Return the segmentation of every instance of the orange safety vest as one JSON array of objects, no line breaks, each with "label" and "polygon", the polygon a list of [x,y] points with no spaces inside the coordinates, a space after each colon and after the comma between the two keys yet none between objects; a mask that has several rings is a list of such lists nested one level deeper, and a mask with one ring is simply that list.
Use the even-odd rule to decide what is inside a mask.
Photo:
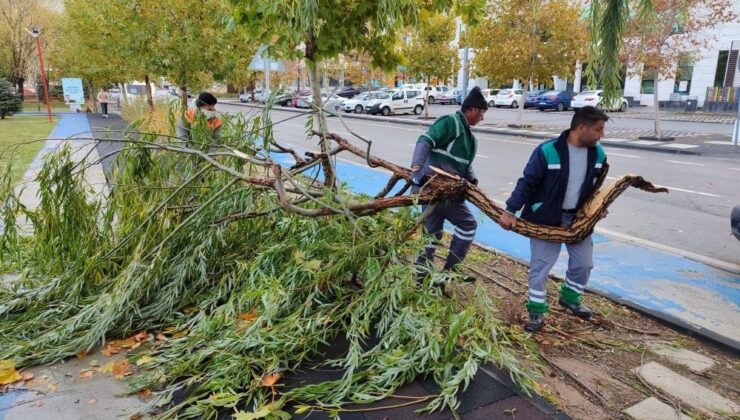
[{"label": "orange safety vest", "polygon": [[[207,127],[215,130],[216,129],[221,127],[222,123],[221,119],[219,117],[215,117],[215,118],[207,120]],[[186,112],[185,116],[187,121],[192,125],[195,118],[195,114],[196,110],[190,107]]]}]

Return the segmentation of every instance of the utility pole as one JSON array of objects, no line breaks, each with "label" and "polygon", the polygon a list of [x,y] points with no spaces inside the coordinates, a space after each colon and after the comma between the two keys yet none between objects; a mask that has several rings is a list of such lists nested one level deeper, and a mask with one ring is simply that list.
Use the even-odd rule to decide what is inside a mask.
[{"label": "utility pole", "polygon": [[[44,92],[46,107],[47,105],[47,113],[49,122],[52,123],[53,122],[51,114],[50,104],[48,91],[48,87],[43,60],[42,51],[40,40],[40,29],[34,27],[30,30],[26,29],[26,30],[35,40],[39,60],[40,70]],[[38,97],[38,91],[37,94]]]},{"label": "utility pole", "polygon": [[[466,45],[463,49],[462,58],[462,75],[461,88],[462,90],[461,95],[464,101],[468,89],[469,69],[469,49]],[[462,35],[464,31],[464,23],[459,19],[458,32],[458,47],[462,41]]]}]

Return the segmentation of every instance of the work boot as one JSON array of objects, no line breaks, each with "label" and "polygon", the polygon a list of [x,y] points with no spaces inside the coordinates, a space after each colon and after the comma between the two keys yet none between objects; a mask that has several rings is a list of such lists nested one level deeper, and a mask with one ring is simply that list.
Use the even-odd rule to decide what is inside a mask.
[{"label": "work boot", "polygon": [[566,302],[561,298],[559,300],[559,304],[576,316],[583,319],[589,319],[592,313],[590,309],[589,309],[584,305],[580,302],[574,304],[570,304]]},{"label": "work boot", "polygon": [[534,313],[530,313],[528,321],[525,324],[524,329],[530,332],[535,333],[540,331],[544,325],[545,321],[544,320],[544,314]]}]

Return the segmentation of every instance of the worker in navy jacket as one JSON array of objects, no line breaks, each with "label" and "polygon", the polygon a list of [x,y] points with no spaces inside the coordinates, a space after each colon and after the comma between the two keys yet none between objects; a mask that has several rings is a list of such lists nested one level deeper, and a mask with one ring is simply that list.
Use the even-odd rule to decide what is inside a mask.
[{"label": "worker in navy jacket", "polygon": [[[557,138],[540,144],[532,154],[506,205],[507,212],[501,216],[501,225],[506,229],[510,229],[516,224],[518,211],[522,219],[538,224],[567,227],[571,224],[576,213],[598,188],[597,184],[606,161],[605,151],[598,142],[602,137],[608,116],[597,108],[588,106],[576,110],[572,119],[570,129],[565,131]],[[556,262],[561,249],[561,243],[532,238],[529,243],[531,248],[528,301],[525,305],[530,315],[524,329],[533,332],[539,331],[544,325],[544,315],[550,310],[546,300],[546,282],[550,271]],[[579,243],[566,245],[569,258],[565,281],[560,290],[559,304],[577,316],[586,319],[590,317],[591,312],[581,301],[581,296],[588,282],[592,266],[593,243],[590,235]]]}]

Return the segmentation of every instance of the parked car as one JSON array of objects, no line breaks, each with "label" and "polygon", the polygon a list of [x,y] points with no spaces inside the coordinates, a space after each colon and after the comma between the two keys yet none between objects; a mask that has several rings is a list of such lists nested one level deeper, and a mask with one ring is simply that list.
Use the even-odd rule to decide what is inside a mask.
[{"label": "parked car", "polygon": [[533,91],[529,91],[525,94],[524,103],[524,108],[532,108],[536,107],[536,101],[538,96],[547,91],[545,90],[531,90]]},{"label": "parked car", "polygon": [[[482,89],[481,92],[486,100],[489,107],[493,107],[495,105],[494,101],[497,94],[499,93],[500,89]],[[456,90],[455,101],[457,105],[461,105],[464,99],[462,95],[461,91]],[[472,90],[472,86],[468,91],[468,94]]]},{"label": "parked car", "polygon": [[310,96],[311,94],[311,90],[307,89],[302,89],[294,93],[291,99],[291,106],[294,107],[298,107],[298,100],[299,102],[301,96]]},{"label": "parked car", "polygon": [[378,94],[378,98],[369,100],[366,107],[366,112],[370,114],[376,114],[380,113],[385,116],[392,114],[412,113],[419,115],[423,112],[424,106],[424,100],[421,90],[411,89],[402,89],[391,92]]},{"label": "parked car", "polygon": [[342,104],[342,110],[348,113],[353,112],[358,113],[363,113],[366,105],[369,100],[377,97],[377,92],[363,92],[350,99],[346,99]]},{"label": "parked car", "polygon": [[257,101],[262,97],[262,89],[256,89],[252,92],[246,92],[240,95],[239,97],[239,101],[244,103],[248,102]]},{"label": "parked car", "polygon": [[457,95],[459,91],[457,90],[448,90],[439,94],[435,98],[435,103],[444,104],[455,104]]},{"label": "parked car", "polygon": [[[345,98],[340,97],[337,95],[333,95],[329,93],[321,93],[321,100],[323,104],[323,109],[327,111],[336,112],[340,109],[340,105]],[[313,101],[313,95],[309,93],[309,95],[305,96],[299,96],[296,107],[300,108],[311,108]]]},{"label": "parked car", "polygon": [[544,111],[547,109],[554,109],[558,111],[561,111],[569,109],[571,105],[571,101],[573,97],[571,92],[562,90],[552,90],[544,92],[536,98],[536,106],[540,111]]},{"label": "parked car", "polygon": [[360,93],[360,89],[359,91],[356,87],[350,86],[346,86],[339,89],[336,94],[337,95],[341,97],[348,98],[352,98]]},{"label": "parked car", "polygon": [[286,106],[291,106],[292,104],[293,93],[283,93],[276,96],[274,103],[281,106],[288,107]]},{"label": "parked car", "polygon": [[425,95],[428,95],[428,103],[431,104],[443,101],[442,97],[450,91],[450,87],[441,85],[443,86],[425,86],[423,89]]},{"label": "parked car", "polygon": [[499,91],[495,98],[494,103],[495,107],[507,106],[513,108],[517,108],[522,100],[522,89],[504,89]]},{"label": "parked car", "polygon": [[732,210],[731,215],[731,230],[734,236],[740,241],[740,205],[736,205]]},{"label": "parked car", "polygon": [[571,109],[576,110],[585,106],[592,106],[609,111],[616,111],[623,112],[627,110],[628,106],[627,100],[622,96],[616,105],[609,107],[602,103],[602,98],[603,90],[594,90],[592,91],[584,91],[574,97],[571,102]]}]

